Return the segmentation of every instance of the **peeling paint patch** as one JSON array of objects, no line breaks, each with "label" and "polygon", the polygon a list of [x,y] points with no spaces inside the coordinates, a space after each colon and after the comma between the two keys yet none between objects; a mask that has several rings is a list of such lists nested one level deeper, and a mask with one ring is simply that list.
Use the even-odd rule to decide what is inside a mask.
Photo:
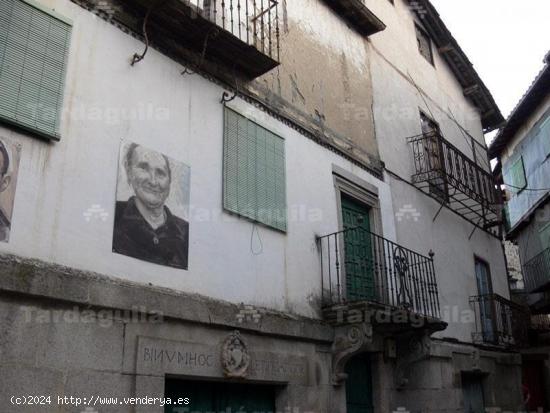
[{"label": "peeling paint patch", "polygon": [[290,78],[292,89],[292,99],[293,103],[296,99],[296,98],[300,98],[301,103],[305,105],[306,104],[306,100],[299,88],[297,79],[296,74],[290,74]]},{"label": "peeling paint patch", "polygon": [[342,51],[341,56],[341,66],[342,80],[344,92],[344,102],[349,104],[352,102],[350,82],[349,73],[346,57],[344,53]]}]

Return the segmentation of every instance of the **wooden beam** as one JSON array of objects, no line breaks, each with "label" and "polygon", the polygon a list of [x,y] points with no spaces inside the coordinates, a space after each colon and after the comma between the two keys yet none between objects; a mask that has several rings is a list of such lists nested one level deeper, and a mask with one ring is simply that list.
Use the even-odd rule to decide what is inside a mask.
[{"label": "wooden beam", "polygon": [[475,84],[468,87],[464,88],[464,92],[463,92],[466,97],[468,97],[481,91],[481,88],[479,84]]},{"label": "wooden beam", "polygon": [[455,51],[455,47],[450,44],[446,44],[448,45],[443,46],[438,49],[439,52],[443,54],[446,53]]}]

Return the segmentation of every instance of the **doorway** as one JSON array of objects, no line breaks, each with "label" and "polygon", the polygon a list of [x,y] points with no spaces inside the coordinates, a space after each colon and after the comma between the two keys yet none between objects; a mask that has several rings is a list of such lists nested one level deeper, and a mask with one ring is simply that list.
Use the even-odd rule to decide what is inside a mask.
[{"label": "doorway", "polygon": [[464,402],[464,413],[485,413],[484,397],[483,390],[483,376],[469,373],[462,373],[462,387]]},{"label": "doorway", "polygon": [[190,404],[177,406],[165,406],[164,413],[171,413],[196,412],[198,413],[215,412],[236,412],[240,411],[251,412],[262,412],[266,413],[275,412],[275,405],[276,387],[267,385],[206,381],[196,381],[166,378],[165,387],[165,397],[174,400],[180,398],[189,398]]},{"label": "doorway", "polygon": [[373,402],[372,370],[370,354],[360,354],[347,362],[345,371],[348,376],[346,382],[346,401],[347,413],[373,413],[374,409]]},{"label": "doorway", "polygon": [[526,406],[527,410],[532,411],[536,411],[540,408],[547,412],[547,404],[545,398],[546,393],[545,386],[545,377],[544,373],[545,365],[545,354],[538,360],[523,359],[522,364],[522,383],[524,387],[524,401],[527,401]]}]

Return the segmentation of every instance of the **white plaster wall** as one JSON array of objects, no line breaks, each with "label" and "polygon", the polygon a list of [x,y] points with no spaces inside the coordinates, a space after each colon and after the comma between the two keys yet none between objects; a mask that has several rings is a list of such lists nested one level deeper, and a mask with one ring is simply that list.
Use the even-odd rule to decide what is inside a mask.
[{"label": "white plaster wall", "polygon": [[[299,26],[303,30],[311,35],[320,45],[344,54],[359,72],[365,72],[365,68],[368,56],[363,39],[356,30],[350,27],[344,19],[339,16],[326,4],[322,1],[316,0],[305,0],[295,1],[287,0],[285,6],[287,11],[288,19]],[[291,48],[292,44],[287,44],[281,43],[283,54],[286,48]]]},{"label": "white plaster wall", "polygon": [[[394,240],[392,197],[388,186],[359,168],[242,101],[237,100],[231,105],[285,138],[288,207],[321,210],[322,220],[293,219],[290,214],[287,235],[258,225],[258,233],[263,244],[263,253],[255,256],[251,251],[252,222],[233,218],[222,211],[222,176],[223,106],[219,103],[223,89],[197,75],[181,76],[181,67],[151,48],[142,62],[131,68],[129,63],[132,55],[143,50],[143,44],[67,0],[42,1],[74,21],[66,87],[61,142],[47,143],[0,125],[0,135],[21,143],[22,154],[10,243],[0,245],[0,251],[34,258],[130,280],[205,295],[238,303],[246,303],[313,316],[318,308],[315,299],[320,293],[320,269],[315,237],[339,230],[331,165],[338,165],[378,188],[383,217],[384,235]],[[112,253],[112,234],[119,147],[122,139],[132,140],[166,154],[191,166],[191,201],[189,271],[176,270]],[[99,205],[109,213],[108,221],[94,220],[87,222],[82,214],[93,205]],[[142,119],[125,119],[112,115],[130,109],[146,112]],[[259,244],[255,233],[252,239],[256,250]]]},{"label": "white plaster wall", "polygon": [[[388,72],[392,68],[400,74],[402,78],[410,82],[411,77],[420,89],[426,93],[429,97],[427,101],[429,108],[436,118],[444,132],[451,132],[455,134],[459,132],[453,117],[457,119],[458,123],[480,143],[485,146],[480,117],[475,108],[464,96],[462,87],[443,58],[437,51],[437,47],[433,43],[434,65],[430,64],[418,51],[415,28],[415,22],[422,24],[422,20],[417,18],[404,0],[395,0],[394,5],[386,0],[365,0],[365,4],[388,26],[385,30],[370,37],[369,39],[373,52],[372,61],[385,60]],[[451,138],[453,144],[458,144],[460,149],[471,153],[471,149],[462,138],[456,142]],[[406,107],[411,101],[395,102],[401,107]],[[426,110],[424,102],[421,98],[417,105]],[[414,87],[412,93],[419,94]]]},{"label": "white plaster wall", "polygon": [[[449,68],[434,48],[435,68],[420,55],[417,45],[412,13],[402,0],[395,0],[395,8],[388,1],[365,1],[389,27],[383,32],[372,36],[371,68],[373,84],[375,125],[381,156],[388,169],[409,182],[414,171],[412,150],[407,142],[407,138],[421,133],[419,109],[434,117],[439,124],[446,139],[471,157],[471,141],[460,130],[453,118],[480,143],[484,143],[480,117],[471,104],[464,96],[462,89]],[[395,222],[398,242],[424,254],[433,249],[441,306],[444,319],[450,323],[449,328],[436,336],[449,337],[470,343],[474,326],[468,297],[478,295],[473,257],[478,256],[488,262],[491,269],[494,292],[509,298],[505,261],[500,241],[480,230],[476,230],[470,240],[473,226],[447,209],[443,209],[434,223],[440,204],[428,197],[412,186],[397,179],[390,179],[395,214],[410,205],[420,213],[417,221],[409,216]],[[428,97],[421,97],[410,77]]]}]

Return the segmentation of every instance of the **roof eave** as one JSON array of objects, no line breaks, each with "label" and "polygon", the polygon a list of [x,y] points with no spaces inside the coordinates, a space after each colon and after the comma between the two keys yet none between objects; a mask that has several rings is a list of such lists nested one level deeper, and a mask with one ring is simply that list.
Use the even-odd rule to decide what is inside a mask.
[{"label": "roof eave", "polygon": [[434,6],[427,0],[406,0],[411,4],[411,8],[420,20],[434,42],[438,48],[438,51],[447,63],[464,90],[464,94],[477,108],[481,115],[482,126],[486,134],[502,126],[505,120],[492,95],[463,51],[442,20]]},{"label": "roof eave", "polygon": [[509,141],[516,133],[526,119],[538,106],[548,94],[550,90],[550,52],[545,59],[545,66],[527,91],[521,99],[516,107],[512,112],[503,128],[499,132],[489,147],[489,155],[491,159],[499,157]]}]

